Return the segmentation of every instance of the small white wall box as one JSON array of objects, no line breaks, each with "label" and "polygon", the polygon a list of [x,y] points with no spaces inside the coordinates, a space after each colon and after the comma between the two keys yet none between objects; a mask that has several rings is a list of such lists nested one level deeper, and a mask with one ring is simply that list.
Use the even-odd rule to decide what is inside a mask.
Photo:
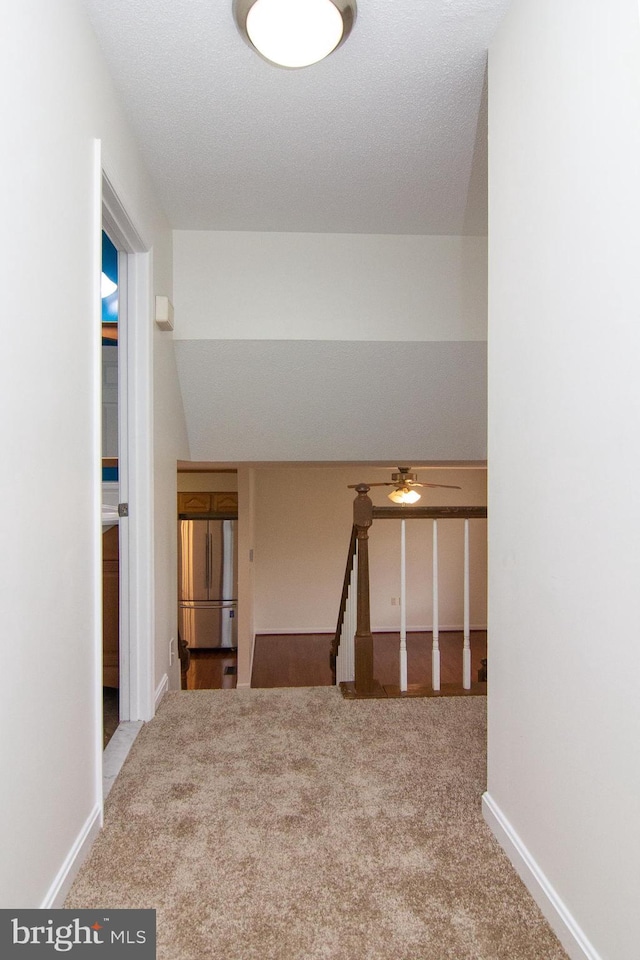
[{"label": "small white wall box", "polygon": [[160,330],[171,331],[174,329],[174,307],[168,297],[164,296],[155,296],[155,321]]}]

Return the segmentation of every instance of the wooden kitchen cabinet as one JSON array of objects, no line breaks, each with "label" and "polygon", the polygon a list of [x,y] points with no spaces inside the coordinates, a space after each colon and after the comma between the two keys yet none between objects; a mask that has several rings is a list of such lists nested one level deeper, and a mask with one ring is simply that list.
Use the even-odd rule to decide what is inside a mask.
[{"label": "wooden kitchen cabinet", "polygon": [[226,492],[178,492],[178,514],[183,515],[200,515],[214,513],[224,513],[237,514],[238,504],[238,496],[236,491]]},{"label": "wooden kitchen cabinet", "polygon": [[116,524],[103,534],[103,687],[119,687],[119,530]]},{"label": "wooden kitchen cabinet", "polygon": [[226,512],[233,512],[237,513],[238,507],[238,497],[237,492],[220,492],[211,494],[212,506],[212,511],[221,513]]},{"label": "wooden kitchen cabinet", "polygon": [[199,514],[211,512],[211,494],[207,492],[180,492],[178,495],[178,511],[180,514],[185,513]]}]

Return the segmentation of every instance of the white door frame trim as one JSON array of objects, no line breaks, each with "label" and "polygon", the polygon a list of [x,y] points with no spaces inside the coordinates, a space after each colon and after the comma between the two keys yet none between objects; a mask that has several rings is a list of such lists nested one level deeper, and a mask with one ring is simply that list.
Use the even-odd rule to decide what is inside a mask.
[{"label": "white door frame trim", "polygon": [[120,521],[120,721],[150,720],[155,711],[154,668],[154,632],[153,453],[153,404],[151,296],[152,285],[150,249],[128,213],[102,159],[101,169],[102,225],[120,251],[119,262],[127,303],[121,304],[119,322],[119,369],[125,371],[125,377],[119,377],[119,402],[124,408],[120,416],[119,461],[120,500],[129,504],[129,517]]}]

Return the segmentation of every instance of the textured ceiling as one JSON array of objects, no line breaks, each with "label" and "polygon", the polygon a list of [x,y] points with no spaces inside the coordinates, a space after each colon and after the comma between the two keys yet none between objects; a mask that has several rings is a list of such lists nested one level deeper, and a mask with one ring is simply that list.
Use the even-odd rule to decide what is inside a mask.
[{"label": "textured ceiling", "polygon": [[357,21],[350,39],[324,62],[301,70],[282,70],[265,63],[242,41],[233,21],[230,0],[83,0],[130,118],[171,226],[184,229],[419,234],[482,234],[486,232],[486,50],[510,0],[359,0]]}]

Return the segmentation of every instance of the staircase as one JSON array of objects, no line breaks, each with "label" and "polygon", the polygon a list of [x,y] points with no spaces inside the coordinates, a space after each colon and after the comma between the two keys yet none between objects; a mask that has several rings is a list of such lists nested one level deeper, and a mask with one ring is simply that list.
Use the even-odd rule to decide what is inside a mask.
[{"label": "staircase", "polygon": [[[487,519],[486,507],[373,506],[367,484],[361,484],[356,489],[353,523],[348,552],[336,631],[331,650],[331,667],[334,680],[346,699],[399,697],[474,696],[486,694],[486,659],[481,663],[476,683],[471,680],[471,638],[469,608],[469,519]],[[374,642],[371,630],[369,582],[369,533],[374,521],[384,519],[399,522],[401,526],[401,579],[398,684],[381,684],[374,675]],[[406,617],[406,552],[405,525],[408,520],[430,520],[433,525],[433,628],[429,635],[431,646],[431,683],[409,684]],[[438,521],[464,519],[464,625],[462,633],[462,668],[459,682],[441,682],[440,631],[438,621],[439,595],[438,572]]]}]

